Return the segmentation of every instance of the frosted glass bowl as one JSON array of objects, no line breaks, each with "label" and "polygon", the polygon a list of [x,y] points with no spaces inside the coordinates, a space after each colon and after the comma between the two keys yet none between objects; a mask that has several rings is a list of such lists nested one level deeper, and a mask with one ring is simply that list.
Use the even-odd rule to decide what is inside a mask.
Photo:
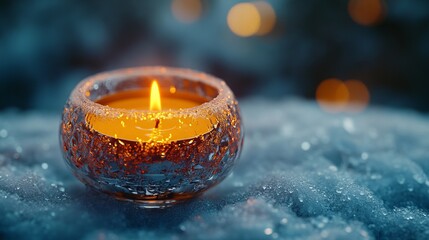
[{"label": "frosted glass bowl", "polygon": [[[76,177],[85,184],[120,199],[138,202],[147,207],[164,207],[196,196],[223,180],[230,172],[242,149],[243,135],[238,104],[233,94],[224,81],[203,73],[185,69],[158,67],[142,67],[119,70],[97,74],[81,81],[72,92],[64,108],[60,130],[60,140],[64,159]],[[172,95],[182,93],[191,94],[206,99],[206,102],[191,108],[168,110],[156,114],[152,111],[146,110],[113,108],[96,102],[106,96],[132,90],[147,90],[154,79],[158,81],[162,91]],[[171,139],[165,138],[161,141],[141,141],[106,135],[94,128],[94,119],[105,124],[112,132],[117,127],[115,123],[122,119],[134,123],[133,127],[143,126],[145,122],[154,120],[155,115],[164,122],[172,123],[178,119],[187,119],[177,126],[185,135],[194,136],[183,139]],[[193,133],[194,125],[203,124],[207,132]]]}]

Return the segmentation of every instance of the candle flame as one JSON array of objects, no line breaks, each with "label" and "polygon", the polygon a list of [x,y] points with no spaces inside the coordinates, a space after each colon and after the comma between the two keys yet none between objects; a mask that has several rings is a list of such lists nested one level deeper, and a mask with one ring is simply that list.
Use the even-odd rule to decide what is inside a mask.
[{"label": "candle flame", "polygon": [[150,110],[155,111],[160,111],[161,109],[161,101],[159,87],[157,81],[153,81],[151,86],[150,99]]}]

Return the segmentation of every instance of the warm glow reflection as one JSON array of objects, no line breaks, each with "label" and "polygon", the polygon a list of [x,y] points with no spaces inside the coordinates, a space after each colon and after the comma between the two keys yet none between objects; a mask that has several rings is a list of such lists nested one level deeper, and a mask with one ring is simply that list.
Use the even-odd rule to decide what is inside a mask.
[{"label": "warm glow reflection", "polygon": [[153,81],[151,86],[150,99],[150,110],[155,111],[160,111],[161,109],[161,101],[159,87],[156,81]]},{"label": "warm glow reflection", "polygon": [[348,7],[348,11],[350,16],[356,23],[367,26],[376,24],[380,22],[384,18],[385,14],[385,6],[382,0],[349,0]]},{"label": "warm glow reflection", "polygon": [[202,10],[202,4],[200,0],[173,0],[171,6],[172,12],[176,19],[184,23],[190,23],[195,21],[201,16]]},{"label": "warm glow reflection", "polygon": [[255,35],[265,35],[272,31],[275,25],[276,19],[275,11],[269,3],[264,1],[257,1],[259,2],[247,3],[239,3],[232,7],[229,12],[227,18],[227,22],[230,29],[233,33],[239,36],[243,37],[247,37]]},{"label": "warm glow reflection", "polygon": [[248,3],[239,3],[232,7],[229,12],[227,18],[227,22],[229,27],[233,33],[239,36],[246,37],[252,36],[257,33],[260,27],[261,23],[261,19],[258,10],[254,4]]},{"label": "warm glow reflection", "polygon": [[367,106],[369,102],[370,98],[369,92],[366,86],[361,81],[355,80],[349,80],[345,82],[345,84],[349,92],[349,101],[348,105],[347,110],[353,112],[359,112],[364,110]]},{"label": "warm glow reflection", "polygon": [[260,26],[256,34],[259,35],[265,35],[271,32],[275,25],[276,21],[276,15],[274,10],[271,5],[267,2],[264,1],[254,2],[253,4],[257,9],[260,16],[261,22]]},{"label": "warm glow reflection", "polygon": [[320,106],[325,110],[331,112],[337,112],[343,110],[346,106],[348,102],[349,98],[349,92],[345,84],[341,81],[337,79],[327,79],[320,83],[317,89],[316,94],[316,99]]}]

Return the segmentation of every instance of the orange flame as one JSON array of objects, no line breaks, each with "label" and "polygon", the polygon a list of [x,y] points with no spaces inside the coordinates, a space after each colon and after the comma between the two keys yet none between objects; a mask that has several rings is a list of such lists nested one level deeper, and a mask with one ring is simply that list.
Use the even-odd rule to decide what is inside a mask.
[{"label": "orange flame", "polygon": [[161,109],[161,100],[159,88],[157,81],[153,81],[151,86],[150,99],[150,110],[153,111],[160,111]]}]

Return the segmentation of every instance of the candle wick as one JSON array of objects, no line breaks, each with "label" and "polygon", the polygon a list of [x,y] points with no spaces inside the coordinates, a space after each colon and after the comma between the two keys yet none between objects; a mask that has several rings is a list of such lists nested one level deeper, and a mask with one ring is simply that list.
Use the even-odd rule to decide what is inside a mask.
[{"label": "candle wick", "polygon": [[155,128],[158,128],[159,126],[160,121],[161,120],[157,119],[155,121]]}]

